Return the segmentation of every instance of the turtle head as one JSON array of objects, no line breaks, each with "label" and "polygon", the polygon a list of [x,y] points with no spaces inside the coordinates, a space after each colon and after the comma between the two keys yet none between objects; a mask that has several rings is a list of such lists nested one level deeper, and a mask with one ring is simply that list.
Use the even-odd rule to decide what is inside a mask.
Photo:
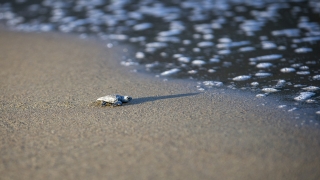
[{"label": "turtle head", "polygon": [[123,101],[124,102],[128,102],[132,100],[132,97],[128,96],[123,96],[122,102]]}]

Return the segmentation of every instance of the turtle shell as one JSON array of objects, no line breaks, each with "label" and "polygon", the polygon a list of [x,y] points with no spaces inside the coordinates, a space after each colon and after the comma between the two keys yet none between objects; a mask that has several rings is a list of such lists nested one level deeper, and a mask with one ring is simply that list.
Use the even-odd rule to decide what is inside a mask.
[{"label": "turtle shell", "polygon": [[104,96],[97,99],[97,101],[104,101],[108,103],[114,103],[118,101],[120,97],[120,95],[106,95],[108,96]]}]

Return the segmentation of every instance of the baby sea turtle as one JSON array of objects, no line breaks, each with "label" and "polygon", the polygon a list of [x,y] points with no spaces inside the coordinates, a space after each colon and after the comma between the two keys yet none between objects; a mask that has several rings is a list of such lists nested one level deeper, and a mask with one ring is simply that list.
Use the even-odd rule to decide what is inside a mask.
[{"label": "baby sea turtle", "polygon": [[101,105],[103,106],[107,106],[105,105],[109,104],[113,106],[120,106],[123,104],[121,103],[126,103],[132,100],[132,97],[127,96],[123,96],[115,94],[113,95],[109,95],[98,98],[97,101],[101,101],[102,102]]}]

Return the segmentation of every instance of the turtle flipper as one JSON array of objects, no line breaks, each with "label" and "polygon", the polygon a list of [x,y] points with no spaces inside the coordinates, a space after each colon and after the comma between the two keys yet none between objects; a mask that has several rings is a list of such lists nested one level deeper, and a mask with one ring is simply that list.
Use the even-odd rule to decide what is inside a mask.
[{"label": "turtle flipper", "polygon": [[107,102],[106,101],[102,101],[101,105],[104,106],[108,105],[107,104]]},{"label": "turtle flipper", "polygon": [[113,104],[114,108],[116,106],[121,106],[122,104],[122,102],[120,101],[118,101]]}]

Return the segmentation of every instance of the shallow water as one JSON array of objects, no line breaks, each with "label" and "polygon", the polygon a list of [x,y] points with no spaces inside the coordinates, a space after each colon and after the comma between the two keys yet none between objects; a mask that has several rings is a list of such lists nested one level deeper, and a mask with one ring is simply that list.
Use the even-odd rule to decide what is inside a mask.
[{"label": "shallow water", "polygon": [[261,98],[268,96],[274,96],[283,101],[283,105],[278,108],[294,111],[298,109],[312,109],[311,119],[319,119],[320,113],[320,23],[320,2],[311,0],[263,0],[257,1],[235,0],[205,0],[195,1],[165,0],[161,1],[147,0],[125,0],[109,1],[101,0],[87,1],[77,0],[73,1],[41,0],[30,1],[24,0],[4,1],[0,5],[0,20],[8,26],[21,31],[58,31],[68,33],[78,33],[82,39],[91,36],[96,36],[109,42],[106,47],[111,48],[119,43],[123,43],[134,47],[135,52],[129,52],[120,59],[122,65],[127,66],[142,65],[149,72],[161,78],[173,78],[194,79],[200,81],[196,86],[199,91],[221,86],[252,91],[256,93],[256,97]]}]

